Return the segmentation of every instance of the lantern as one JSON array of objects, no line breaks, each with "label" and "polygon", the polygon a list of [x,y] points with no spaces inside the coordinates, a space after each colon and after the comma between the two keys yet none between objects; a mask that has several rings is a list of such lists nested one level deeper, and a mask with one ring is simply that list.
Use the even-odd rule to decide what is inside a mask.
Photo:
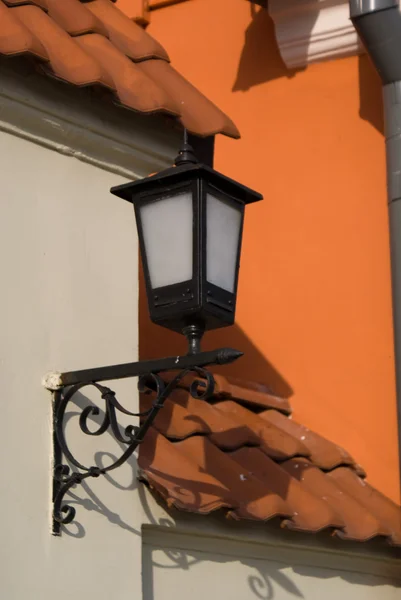
[{"label": "lantern", "polygon": [[264,199],[260,194],[221,174],[208,166],[198,163],[190,146],[185,142],[176,160],[174,167],[137,181],[111,188],[111,193],[130,202],[134,205],[150,315],[153,322],[172,330],[185,333],[192,327],[205,331],[234,324],[245,205]]}]

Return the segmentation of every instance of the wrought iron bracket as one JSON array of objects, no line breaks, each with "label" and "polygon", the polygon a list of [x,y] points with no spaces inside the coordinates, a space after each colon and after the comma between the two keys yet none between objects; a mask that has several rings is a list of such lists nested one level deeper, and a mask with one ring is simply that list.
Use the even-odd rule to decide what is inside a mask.
[{"label": "wrought iron bracket", "polygon": [[[43,380],[44,387],[53,392],[53,433],[54,455],[53,478],[53,535],[60,535],[62,526],[70,523],[74,520],[76,512],[75,508],[63,500],[70,489],[89,478],[98,477],[118,468],[131,457],[141,442],[167,399],[178,386],[185,376],[192,373],[200,378],[193,381],[190,387],[190,394],[197,399],[206,399],[214,393],[214,377],[205,367],[217,364],[221,365],[231,363],[241,356],[241,352],[228,348],[223,348],[208,352],[197,352],[182,356],[172,357],[63,373],[49,373]],[[80,429],[85,435],[100,436],[107,432],[111,433],[117,441],[127,446],[121,456],[112,464],[103,468],[96,466],[85,466],[74,456],[66,440],[65,432],[66,410],[74,395],[88,386],[94,387],[100,393],[105,405],[104,418],[96,430],[88,428],[88,419],[101,413],[96,405],[90,404],[83,408],[79,418]],[[140,392],[146,389],[155,391],[155,399],[150,409],[144,412],[134,413],[123,407],[117,399],[114,391],[98,382],[137,377]],[[140,418],[139,425],[127,425],[122,434],[117,417],[117,412],[130,416]],[[166,384],[160,374],[169,371],[177,371],[176,375]]]}]

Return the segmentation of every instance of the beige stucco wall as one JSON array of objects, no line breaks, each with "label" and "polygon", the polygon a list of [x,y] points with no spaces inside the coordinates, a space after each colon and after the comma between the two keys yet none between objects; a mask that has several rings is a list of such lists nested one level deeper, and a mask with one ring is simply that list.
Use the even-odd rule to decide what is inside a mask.
[{"label": "beige stucco wall", "polygon": [[[135,173],[138,148],[131,149],[124,143],[124,155],[116,142],[128,134],[117,127],[103,139],[100,125],[93,141],[93,126],[86,134],[78,120],[72,135],[67,120],[43,111],[49,98],[38,100],[34,114],[25,101],[9,100],[16,87],[4,96],[0,87],[0,163],[1,183],[0,206],[0,379],[1,383],[0,452],[0,598],[7,600],[84,600],[180,600],[190,595],[195,600],[206,596],[236,600],[336,597],[373,600],[401,598],[400,588],[391,583],[397,578],[398,564],[385,555],[356,555],[344,547],[329,550],[324,545],[308,553],[308,542],[300,545],[295,534],[278,550],[283,538],[281,532],[272,537],[266,525],[260,525],[255,533],[246,523],[224,523],[209,517],[187,519],[167,512],[137,480],[135,458],[109,476],[90,481],[72,491],[71,500],[77,511],[76,521],[64,529],[61,537],[51,536],[51,395],[41,386],[42,375],[51,370],[69,370],[136,360],[138,341],[138,291],[136,230],[131,206],[109,194],[109,187],[126,181],[119,172],[118,156],[123,170],[131,166]],[[92,438],[83,435],[78,428],[78,407],[71,404],[66,434],[75,455],[87,464],[106,464],[123,450],[109,435]],[[137,409],[136,381],[125,381],[112,383],[120,401],[131,410]],[[147,139],[147,163],[171,160],[166,148]],[[107,139],[113,138],[113,166],[107,168]],[[38,128],[45,129],[49,139],[38,138]],[[31,95],[22,91],[20,97],[33,99]],[[335,571],[329,569],[335,559]]]},{"label": "beige stucco wall", "polygon": [[[41,385],[42,374],[51,369],[67,370],[135,360],[137,356],[137,244],[132,206],[108,194],[109,186],[126,181],[118,176],[3,132],[0,137],[1,182],[0,217],[1,326],[0,349],[1,389],[0,449],[1,494],[0,597],[9,600],[56,598],[60,600],[74,598],[120,599],[140,596],[140,572],[135,575],[135,557],[140,554],[139,518],[133,500],[136,492],[125,490],[134,486],[132,466],[127,465],[113,476],[116,483],[103,479],[91,482],[75,495],[87,500],[86,510],[77,506],[77,526],[70,526],[70,534],[58,539],[50,535],[50,476],[51,442],[50,420],[51,396]],[[122,450],[109,438],[81,439],[76,418],[72,418],[68,427],[73,449],[84,459],[100,449],[115,455]],[[131,407],[136,408],[135,384],[126,382],[116,387]],[[120,521],[120,526],[109,522],[115,517]]]}]

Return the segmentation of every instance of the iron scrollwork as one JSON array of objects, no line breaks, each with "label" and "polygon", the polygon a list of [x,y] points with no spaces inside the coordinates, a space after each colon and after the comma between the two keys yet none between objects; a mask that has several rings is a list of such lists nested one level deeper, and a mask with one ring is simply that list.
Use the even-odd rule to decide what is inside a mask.
[{"label": "iron scrollwork", "polygon": [[[191,382],[190,393],[195,399],[204,400],[213,394],[215,383],[212,374],[204,368],[193,365],[182,370],[166,384],[160,374],[152,372],[146,375],[139,376],[138,385],[140,391],[150,390],[155,393],[155,398],[150,409],[139,413],[130,412],[122,406],[111,389],[95,381],[83,381],[66,387],[62,386],[54,395],[54,429],[55,463],[53,477],[53,532],[59,535],[61,526],[71,523],[75,517],[76,511],[74,507],[64,502],[65,496],[70,489],[91,477],[96,478],[120,467],[132,456],[167,399],[189,373],[198,376]],[[109,431],[119,443],[127,445],[126,449],[118,459],[107,467],[89,466],[84,465],[74,456],[67,442],[64,430],[66,411],[75,394],[87,387],[93,387],[100,393],[105,405],[104,417],[96,429],[89,428],[88,419],[101,415],[97,405],[91,404],[82,409],[79,419],[80,430],[85,434],[91,436],[100,436]],[[122,434],[117,417],[117,412],[130,416],[140,418],[140,425],[127,425]],[[229,362],[227,354],[223,362]]]}]

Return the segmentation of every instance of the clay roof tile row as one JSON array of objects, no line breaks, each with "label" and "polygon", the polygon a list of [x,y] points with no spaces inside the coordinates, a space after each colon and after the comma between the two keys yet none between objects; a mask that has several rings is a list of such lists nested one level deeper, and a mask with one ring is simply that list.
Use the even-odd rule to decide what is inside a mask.
[{"label": "clay roof tile row", "polygon": [[[140,448],[139,463],[142,478],[173,507],[203,515],[222,508],[230,518],[266,521],[273,518],[279,518],[283,527],[310,533],[326,530],[344,539],[363,541],[382,536],[392,544],[401,546],[401,508],[364,481],[365,473],[348,452],[296,422],[288,416],[290,409],[288,402],[273,396],[266,387],[217,376],[214,396],[207,401],[193,399],[186,388],[176,390],[160,412]],[[153,400],[150,395],[142,395],[142,408],[147,409]],[[187,378],[184,383],[187,389],[190,382]]]},{"label": "clay roof tile row", "polygon": [[220,133],[233,137],[239,137],[238,130],[230,119],[173,68],[163,47],[140,27],[120,11],[111,0],[94,0],[83,3],[76,0],[0,0],[0,54],[8,56],[26,55],[36,58],[38,66],[47,74],[77,86],[101,86],[113,93],[116,101],[125,107],[144,113],[164,113],[178,119],[190,132],[204,137]]}]

